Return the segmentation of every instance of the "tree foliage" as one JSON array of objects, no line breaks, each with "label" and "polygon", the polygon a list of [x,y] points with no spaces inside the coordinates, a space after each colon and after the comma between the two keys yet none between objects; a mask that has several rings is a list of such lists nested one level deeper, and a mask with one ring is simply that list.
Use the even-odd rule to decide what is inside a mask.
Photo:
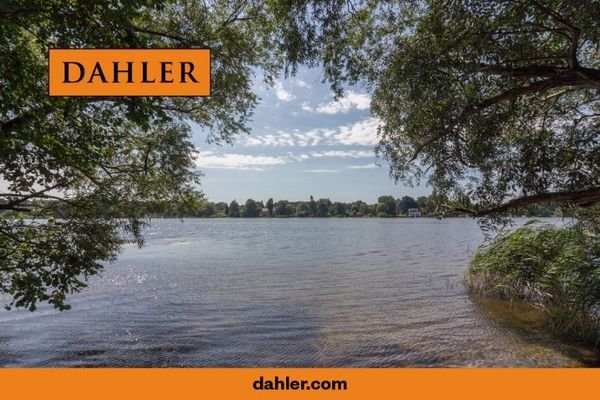
[{"label": "tree foliage", "polygon": [[260,210],[257,205],[256,201],[252,199],[248,199],[245,204],[244,211],[244,216],[247,217],[251,218],[258,217],[260,212]]},{"label": "tree foliage", "polygon": [[378,197],[377,210],[377,215],[379,216],[392,217],[396,215],[396,201],[393,197],[388,195]]},{"label": "tree foliage", "polygon": [[229,207],[229,211],[228,215],[231,217],[240,217],[240,208],[238,202],[235,200],[234,200],[230,203]]},{"label": "tree foliage", "polygon": [[269,216],[271,216],[273,215],[274,203],[273,198],[269,198],[266,203],[266,207],[268,210]]},{"label": "tree foliage", "polygon": [[[61,309],[66,309],[65,296],[85,286],[86,279],[101,269],[101,262],[113,260],[123,244],[130,241],[142,244],[141,225],[148,212],[146,205],[160,206],[177,202],[182,211],[200,201],[196,186],[199,175],[194,165],[195,150],[191,141],[190,123],[210,131],[209,141],[231,142],[237,133],[247,131],[247,123],[257,99],[252,90],[253,70],[261,69],[268,80],[277,69],[276,57],[271,53],[270,41],[264,39],[271,23],[258,3],[241,1],[196,2],[171,0],[132,0],[128,1],[6,0],[0,4],[0,168],[0,214],[0,292],[7,293],[14,299],[8,304],[35,309],[37,301],[47,301]],[[127,48],[210,47],[212,51],[212,92],[210,97],[48,97],[47,92],[47,52],[53,48]],[[41,219],[49,213],[60,215],[52,225]]]},{"label": "tree foliage", "polygon": [[600,2],[593,0],[564,1],[558,0],[500,0],[354,1],[337,0],[328,2],[308,1],[274,2],[291,70],[303,63],[323,66],[325,75],[338,95],[342,95],[345,84],[363,84],[373,91],[372,111],[380,120],[378,153],[390,161],[392,177],[410,183],[416,183],[425,179],[440,195],[457,196],[467,195],[473,205],[464,211],[477,216],[496,215],[518,208],[546,202],[587,206],[600,201],[600,47]]},{"label": "tree foliage", "polygon": [[409,196],[403,196],[402,198],[397,201],[397,213],[406,215],[407,214],[409,209],[414,208],[420,208],[419,205],[415,199]]}]

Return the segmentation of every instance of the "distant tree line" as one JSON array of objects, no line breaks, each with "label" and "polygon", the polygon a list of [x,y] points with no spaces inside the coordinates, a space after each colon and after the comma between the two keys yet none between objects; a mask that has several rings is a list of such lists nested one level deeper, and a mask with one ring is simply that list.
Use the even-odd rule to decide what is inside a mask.
[{"label": "distant tree line", "polygon": [[[236,200],[229,202],[211,202],[202,197],[189,198],[185,201],[176,202],[150,201],[142,203],[133,203],[128,206],[132,214],[142,214],[160,218],[226,218],[247,218],[270,217],[278,218],[293,217],[315,217],[319,218],[334,217],[409,217],[409,209],[417,209],[423,217],[471,216],[470,214],[452,210],[471,207],[470,201],[466,196],[456,199],[450,199],[434,194],[414,198],[410,196],[394,197],[390,195],[380,196],[376,203],[369,204],[361,200],[350,202],[333,202],[327,198],[314,199],[311,195],[308,201],[294,201],[269,199],[264,202],[250,199],[241,204]],[[23,203],[23,206],[32,210],[39,209],[46,210],[45,217],[68,218],[73,211],[68,204],[53,200],[36,200]],[[548,217],[565,215],[566,211],[555,204],[531,205],[515,211],[514,216],[539,217]],[[0,197],[0,203],[7,200]],[[0,211],[0,213],[10,213],[10,211]]]},{"label": "distant tree line", "polygon": [[[422,217],[453,216],[468,216],[457,212],[448,213],[448,209],[452,206],[469,206],[467,198],[456,200],[441,199],[434,194],[414,198],[410,196],[404,196],[396,198],[390,195],[380,196],[376,203],[369,204],[361,200],[350,202],[333,202],[328,198],[315,199],[311,195],[308,201],[301,201],[275,200],[270,198],[264,202],[248,198],[243,204],[234,199],[231,203],[221,202],[199,201],[193,204],[174,204],[163,206],[152,213],[154,217],[198,217],[202,218],[217,217],[246,218],[271,217],[281,218],[290,217],[315,217],[319,218],[334,217],[407,217],[410,209],[418,209]],[[560,215],[561,211],[556,205],[549,204],[542,206],[534,206],[519,210],[515,215],[531,217],[548,217]]]}]

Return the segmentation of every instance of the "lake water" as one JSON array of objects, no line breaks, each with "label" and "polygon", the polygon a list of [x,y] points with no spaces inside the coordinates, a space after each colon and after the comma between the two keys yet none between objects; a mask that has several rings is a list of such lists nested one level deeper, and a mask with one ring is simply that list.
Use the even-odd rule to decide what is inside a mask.
[{"label": "lake water", "polygon": [[130,366],[332,367],[561,366],[579,366],[597,362],[594,355],[552,339],[537,329],[536,314],[525,308],[470,298],[462,282],[469,259],[484,237],[475,222],[468,219],[192,219],[184,220],[155,220],[146,233],[147,243],[145,248],[127,247],[116,263],[107,266],[102,276],[93,278],[88,289],[71,297],[72,310],[60,313],[44,306],[38,311],[0,311],[0,366]]}]

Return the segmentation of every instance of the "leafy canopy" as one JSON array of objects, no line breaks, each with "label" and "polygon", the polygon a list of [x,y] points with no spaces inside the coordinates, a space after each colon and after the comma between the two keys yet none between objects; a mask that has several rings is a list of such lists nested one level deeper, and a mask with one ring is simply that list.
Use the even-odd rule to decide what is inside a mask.
[{"label": "leafy canopy", "polygon": [[[61,309],[66,309],[65,296],[83,288],[88,277],[101,271],[101,261],[113,260],[124,243],[132,241],[142,244],[141,228],[148,204],[198,202],[196,185],[199,176],[194,163],[195,151],[191,139],[191,124],[207,129],[213,142],[231,142],[238,132],[247,132],[247,124],[257,99],[252,90],[253,70],[263,70],[268,81],[277,70],[276,57],[266,36],[271,23],[259,5],[248,1],[108,0],[7,0],[0,4],[0,181],[0,291],[13,297],[8,306],[35,308],[38,301],[46,301]],[[207,98],[185,97],[134,97],[128,98],[48,97],[47,92],[47,50],[53,48],[115,48],[210,47],[212,51],[212,96]],[[48,223],[43,218],[49,215],[59,215],[57,219]]]},{"label": "leafy canopy", "polygon": [[439,195],[470,199],[475,206],[463,209],[477,216],[496,215],[531,204],[550,202],[588,206],[600,201],[600,2],[593,0],[564,1],[558,0],[500,0],[354,1],[338,0],[327,2],[297,0],[292,2],[275,1],[273,7],[285,46],[290,72],[303,63],[323,66],[325,77],[339,96],[347,84],[363,84],[373,91],[372,111],[381,121],[378,152],[391,162],[391,175],[397,180],[414,183],[426,180]]}]

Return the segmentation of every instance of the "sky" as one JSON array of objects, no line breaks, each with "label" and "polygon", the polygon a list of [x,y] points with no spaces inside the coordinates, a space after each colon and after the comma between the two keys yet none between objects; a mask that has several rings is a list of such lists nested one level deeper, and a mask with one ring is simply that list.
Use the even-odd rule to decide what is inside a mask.
[{"label": "sky", "polygon": [[416,196],[429,194],[430,190],[425,187],[410,188],[393,182],[389,177],[389,168],[385,160],[376,158],[374,148],[377,142],[377,130],[378,120],[370,114],[370,96],[366,91],[355,88],[348,89],[339,101],[334,101],[329,85],[321,82],[321,71],[316,69],[302,69],[296,76],[275,82],[274,87],[269,87],[260,79],[255,79],[255,91],[261,99],[250,124],[251,134],[238,136],[233,145],[216,145],[206,143],[207,133],[197,126],[193,130],[193,139],[199,153],[196,163],[203,174],[201,189],[210,201],[244,201],[249,198],[264,201],[271,197],[276,200],[308,200],[310,196],[346,202],[361,200],[373,203],[381,195],[400,197],[405,195]]},{"label": "sky", "polygon": [[[308,200],[312,194],[315,199],[328,198],[332,201],[349,202],[359,200],[374,203],[381,195],[391,195],[397,198],[407,195],[415,197],[430,194],[430,189],[424,186],[413,188],[394,183],[389,177],[389,167],[385,160],[376,158],[374,148],[377,142],[377,130],[378,120],[370,114],[370,96],[366,91],[355,88],[349,88],[338,102],[334,101],[329,85],[321,83],[322,75],[319,69],[301,69],[294,77],[276,82],[275,87],[269,87],[259,77],[255,81],[255,92],[261,99],[253,115],[250,135],[240,134],[232,145],[225,144],[221,145],[206,143],[207,133],[198,126],[193,127],[193,141],[198,151],[196,163],[203,175],[200,188],[208,200],[216,202],[236,200],[243,203],[249,198],[265,201],[271,197],[276,201],[281,200],[295,201]],[[6,191],[7,183],[0,179],[0,191]]]}]

